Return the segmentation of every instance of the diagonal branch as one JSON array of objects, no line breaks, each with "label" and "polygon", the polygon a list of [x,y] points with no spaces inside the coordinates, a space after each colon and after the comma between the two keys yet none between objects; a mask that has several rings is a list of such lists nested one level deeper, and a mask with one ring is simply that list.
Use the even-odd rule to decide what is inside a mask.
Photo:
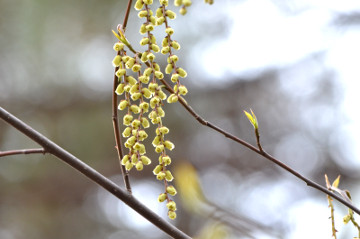
[{"label": "diagonal branch", "polygon": [[45,154],[46,152],[46,150],[42,148],[37,148],[39,149],[26,149],[16,150],[0,151],[0,157],[8,156],[12,155],[25,154],[38,154],[40,153]]},{"label": "diagonal branch", "polygon": [[184,239],[191,239],[191,237],[187,235],[149,209],[134,197],[122,189],[113,182],[65,150],[60,147],[50,140],[11,114],[1,107],[0,108],[0,117],[5,121],[43,147],[46,152],[50,153],[71,166],[86,177],[95,182],[103,188],[118,198],[164,232],[175,238]]}]

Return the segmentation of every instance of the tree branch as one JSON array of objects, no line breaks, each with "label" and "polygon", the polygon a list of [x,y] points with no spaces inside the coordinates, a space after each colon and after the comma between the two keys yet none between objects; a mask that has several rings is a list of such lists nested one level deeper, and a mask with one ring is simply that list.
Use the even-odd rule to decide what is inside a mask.
[{"label": "tree branch", "polygon": [[65,150],[60,147],[50,140],[11,114],[1,107],[0,108],[0,118],[36,142],[43,147],[46,152],[50,153],[71,166],[79,172],[118,198],[164,232],[172,237],[182,239],[191,239],[191,237],[187,235],[149,209],[134,197],[122,189],[113,182]]},{"label": "tree branch", "polygon": [[38,148],[40,149],[28,149],[14,150],[4,151],[0,151],[0,157],[8,156],[12,155],[25,154],[37,154],[41,153],[44,154],[46,153],[46,150],[42,148]]}]

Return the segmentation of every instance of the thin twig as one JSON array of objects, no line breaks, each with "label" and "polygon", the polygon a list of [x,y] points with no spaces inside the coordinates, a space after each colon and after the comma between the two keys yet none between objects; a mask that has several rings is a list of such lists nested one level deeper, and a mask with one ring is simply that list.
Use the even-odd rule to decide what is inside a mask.
[{"label": "thin twig", "polygon": [[[261,150],[255,147],[249,143],[237,137],[215,125],[203,119],[200,115],[196,113],[188,103],[181,97],[179,97],[179,101],[183,106],[199,123],[212,129],[218,132],[228,138],[242,145],[260,155],[274,163],[303,181],[309,186],[314,188],[330,196],[340,202],[344,205],[351,209],[359,215],[360,215],[360,210],[351,203],[347,201],[320,185],[302,175],[298,172],[275,158],[266,152],[262,148]],[[169,85],[165,80],[160,80],[165,86],[166,90],[170,92],[170,93],[174,93],[173,89]]]},{"label": "thin twig", "polygon": [[106,190],[121,200],[149,221],[167,234],[175,238],[184,239],[190,239],[192,238],[159,216],[144,205],[134,197],[118,186],[113,182],[65,150],[14,116],[1,107],[0,108],[0,117],[6,122],[39,144],[49,153],[57,157],[64,162],[71,166],[83,175],[99,185]]},{"label": "thin twig", "polygon": [[[129,175],[124,165],[121,164],[121,160],[123,157],[122,145],[121,140],[119,125],[118,118],[117,101],[117,95],[115,91],[119,83],[118,78],[115,73],[119,68],[120,67],[116,67],[114,73],[113,87],[112,94],[112,119],[114,131],[115,140],[116,144],[116,148],[120,165],[121,171],[125,186],[127,190],[131,195],[132,191],[130,183]],[[129,16],[132,3],[132,0],[129,0],[128,3],[126,13],[123,22],[122,29],[125,34],[127,23]],[[120,51],[118,51],[116,55],[120,55]]]},{"label": "thin twig", "polygon": [[8,156],[12,155],[25,154],[38,154],[40,153],[45,154],[46,152],[46,150],[42,148],[37,148],[39,149],[26,149],[16,150],[0,151],[0,157]]}]

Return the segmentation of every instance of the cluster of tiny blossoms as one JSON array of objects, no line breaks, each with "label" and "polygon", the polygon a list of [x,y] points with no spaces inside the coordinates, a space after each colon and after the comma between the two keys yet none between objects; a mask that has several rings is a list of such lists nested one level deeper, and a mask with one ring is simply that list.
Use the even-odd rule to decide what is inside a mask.
[{"label": "cluster of tiny blossoms", "polygon": [[[117,54],[113,61],[113,65],[117,68],[115,73],[118,79],[118,85],[115,93],[123,96],[118,106],[118,109],[125,112],[123,118],[124,129],[122,134],[126,141],[123,145],[128,149],[128,153],[122,158],[121,163],[129,172],[134,166],[138,171],[142,170],[144,165],[148,165],[152,162],[146,155],[146,150],[143,142],[148,136],[146,129],[150,127],[150,122],[156,127],[155,134],[152,143],[159,156],[158,164],[153,171],[157,179],[164,182],[165,190],[158,197],[158,202],[165,202],[168,209],[168,216],[172,219],[176,219],[176,203],[169,197],[176,195],[177,192],[173,185],[168,184],[173,180],[173,176],[168,167],[171,163],[171,158],[166,152],[175,148],[173,143],[165,138],[165,135],[169,133],[169,129],[162,123],[165,116],[165,112],[163,108],[164,102],[171,103],[175,103],[183,96],[187,94],[187,88],[179,82],[181,78],[185,78],[187,74],[185,70],[177,65],[179,58],[173,53],[180,48],[180,44],[171,38],[174,31],[169,25],[168,21],[176,18],[176,14],[172,11],[168,9],[168,0],[159,0],[159,6],[153,13],[153,0],[137,0],[135,4],[135,8],[138,12],[138,17],[144,21],[139,30],[140,34],[144,35],[140,42],[140,46],[146,49],[141,52],[136,52],[124,36],[121,27],[117,29],[121,35],[119,42],[115,43],[114,48]],[[164,26],[164,35],[160,47],[153,33],[154,29],[159,26]],[[162,70],[156,60],[156,56],[160,53],[167,56],[167,66]],[[163,91],[166,75],[172,83],[173,93],[167,96]],[[175,5],[181,7],[186,10],[186,7],[191,5],[191,1],[187,0],[175,1]],[[125,47],[136,53],[132,56],[127,55]]]}]

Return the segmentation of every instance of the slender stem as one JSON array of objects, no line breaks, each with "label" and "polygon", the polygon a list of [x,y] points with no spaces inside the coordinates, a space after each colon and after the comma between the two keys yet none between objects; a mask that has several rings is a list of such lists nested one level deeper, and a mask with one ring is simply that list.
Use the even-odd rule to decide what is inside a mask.
[{"label": "slender stem", "polygon": [[[360,215],[360,209],[356,208],[352,203],[345,200],[341,197],[330,191],[326,188],[318,184],[302,175],[298,172],[280,161],[273,157],[262,149],[258,149],[249,143],[237,137],[215,125],[203,119],[200,115],[195,112],[192,108],[183,98],[179,97],[179,101],[183,106],[199,123],[212,129],[222,134],[226,137],[242,145],[258,154],[271,161],[303,181],[309,186],[314,188],[330,196],[340,202],[344,205],[351,209],[359,215]],[[170,93],[174,93],[173,89],[169,85],[165,80],[161,80],[165,87]]]},{"label": "slender stem", "polygon": [[129,0],[128,3],[125,15],[122,26],[124,33],[126,30],[128,20],[131,7],[132,3],[132,0]]},{"label": "slender stem", "polygon": [[191,237],[187,235],[149,209],[134,197],[118,186],[113,182],[65,150],[14,116],[1,107],[0,108],[0,118],[36,142],[43,147],[45,151],[57,157],[64,162],[71,166],[83,175],[99,185],[106,190],[121,200],[149,221],[167,234],[175,238],[184,239],[191,239]]},{"label": "slender stem", "polygon": [[38,154],[40,153],[45,154],[46,152],[46,150],[42,148],[37,148],[39,149],[28,149],[14,150],[4,151],[0,151],[0,157],[8,156],[12,155],[25,154]]}]

